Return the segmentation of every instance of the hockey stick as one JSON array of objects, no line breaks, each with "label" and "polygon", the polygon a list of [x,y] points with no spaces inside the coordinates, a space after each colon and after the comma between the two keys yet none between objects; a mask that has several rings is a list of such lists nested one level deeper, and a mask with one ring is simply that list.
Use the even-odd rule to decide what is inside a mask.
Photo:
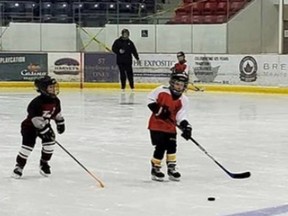
[{"label": "hockey stick", "polygon": [[[233,173],[229,171],[215,159],[197,142],[194,138],[190,137],[189,139],[202,151],[211,159],[227,174],[232,178],[236,179],[240,179],[249,178],[251,174],[250,172],[237,173]],[[174,124],[175,124],[173,120],[171,119],[169,119],[170,122]],[[180,126],[176,124],[177,127],[182,131],[181,127]]]},{"label": "hockey stick", "polygon": [[224,167],[208,153],[196,140],[191,137],[189,139],[197,146],[211,159],[227,174],[232,178],[236,179],[240,179],[249,178],[251,174],[250,172],[237,173],[233,173],[229,171]]},{"label": "hockey stick", "polygon": [[191,89],[195,91],[199,91],[203,92],[204,90],[204,89],[196,86],[192,83],[188,83],[192,85],[193,89]]},{"label": "hockey stick", "polygon": [[68,155],[82,167],[87,173],[99,183],[100,187],[104,188],[104,186],[103,182],[92,173],[82,164],[66,149],[57,141],[55,141],[57,145],[61,147]]}]

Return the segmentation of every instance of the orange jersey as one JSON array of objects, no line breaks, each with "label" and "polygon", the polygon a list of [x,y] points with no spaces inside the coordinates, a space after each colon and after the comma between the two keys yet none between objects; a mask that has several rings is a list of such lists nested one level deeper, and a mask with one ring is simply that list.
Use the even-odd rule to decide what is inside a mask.
[{"label": "orange jersey", "polygon": [[171,120],[167,119],[168,120],[164,120],[158,117],[153,113],[152,114],[149,120],[149,124],[148,129],[155,131],[159,131],[171,133],[176,133],[176,121],[178,125],[179,125],[181,121],[186,120],[188,121],[187,117],[188,103],[188,98],[184,95],[177,99],[173,99],[173,98],[169,89],[169,87],[161,86],[152,91],[148,96],[148,104],[157,102],[156,103],[160,106],[164,106],[168,107],[170,112],[171,112]]},{"label": "orange jersey", "polygon": [[186,61],[182,63],[179,62],[175,63],[173,67],[171,69],[173,72],[178,73],[187,73],[185,74],[189,75],[189,70],[190,70],[189,66]]}]

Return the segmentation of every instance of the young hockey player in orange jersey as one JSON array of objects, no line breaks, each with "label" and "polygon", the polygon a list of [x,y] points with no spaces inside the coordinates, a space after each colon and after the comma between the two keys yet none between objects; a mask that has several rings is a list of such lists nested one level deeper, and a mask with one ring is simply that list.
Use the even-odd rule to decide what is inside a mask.
[{"label": "young hockey player in orange jersey", "polygon": [[155,148],[151,161],[152,167],[151,172],[152,180],[160,181],[164,181],[165,174],[161,170],[161,164],[166,152],[166,162],[168,169],[168,175],[170,180],[179,181],[181,176],[179,172],[176,169],[176,149],[177,145],[176,138],[176,124],[179,125],[182,131],[182,135],[187,141],[191,136],[192,128],[187,119],[188,99],[183,93],[186,89],[188,84],[188,76],[184,73],[172,73],[168,87],[162,86],[155,89],[148,95],[148,106],[152,113],[149,122],[148,128],[150,131],[151,140],[152,144]]},{"label": "young hockey player in orange jersey", "polygon": [[52,156],[55,144],[55,134],[50,124],[50,120],[55,120],[57,127],[57,133],[62,134],[65,130],[64,119],[61,114],[61,108],[60,101],[57,95],[59,92],[58,84],[56,80],[46,75],[45,77],[35,80],[35,86],[37,91],[41,94],[33,99],[28,106],[27,110],[28,114],[25,120],[21,123],[22,144],[21,148],[17,156],[15,169],[13,170],[12,177],[17,178],[21,177],[28,158],[34,147],[36,142],[37,137],[41,138],[42,142],[42,148],[40,162],[40,173],[44,176],[48,176],[51,174],[50,167],[48,163]]},{"label": "young hockey player in orange jersey", "polygon": [[177,56],[178,62],[174,64],[174,66],[170,69],[172,72],[173,73],[185,73],[188,77],[189,79],[189,73],[190,67],[187,62],[185,58],[185,56],[184,52],[181,51],[177,53]]},{"label": "young hockey player in orange jersey", "polygon": [[[178,62],[174,64],[175,65],[171,68],[169,69],[173,72],[171,73],[185,73],[189,79],[191,75],[190,68],[190,67],[185,58],[185,56],[184,52],[181,51],[177,53],[177,56]],[[191,84],[193,90],[196,91],[203,91],[203,88],[200,88],[194,85],[193,82],[192,83],[190,79],[189,84]]]}]

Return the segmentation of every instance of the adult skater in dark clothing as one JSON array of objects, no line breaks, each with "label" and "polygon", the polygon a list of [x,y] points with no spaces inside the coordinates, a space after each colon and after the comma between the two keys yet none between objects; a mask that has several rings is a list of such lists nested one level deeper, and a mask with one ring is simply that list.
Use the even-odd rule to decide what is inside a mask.
[{"label": "adult skater in dark clothing", "polygon": [[34,147],[36,142],[36,138],[40,137],[42,141],[42,148],[40,162],[40,173],[44,176],[48,176],[51,174],[50,167],[48,163],[52,156],[55,144],[55,134],[50,124],[51,119],[55,121],[57,126],[57,133],[62,134],[65,130],[64,119],[61,114],[61,106],[60,101],[57,95],[59,92],[58,84],[55,79],[48,76],[35,80],[35,86],[37,91],[41,94],[33,99],[29,104],[27,109],[28,115],[21,125],[22,145],[16,159],[16,165],[13,171],[12,177],[17,178],[21,177],[28,158]]},{"label": "adult skater in dark clothing", "polygon": [[115,40],[112,46],[112,51],[116,54],[117,58],[117,63],[120,73],[121,87],[122,91],[125,91],[126,83],[126,76],[127,76],[129,83],[131,89],[134,90],[134,81],[132,65],[132,55],[134,56],[137,61],[139,61],[139,56],[136,48],[134,44],[129,38],[130,33],[128,29],[123,29],[119,38]]}]

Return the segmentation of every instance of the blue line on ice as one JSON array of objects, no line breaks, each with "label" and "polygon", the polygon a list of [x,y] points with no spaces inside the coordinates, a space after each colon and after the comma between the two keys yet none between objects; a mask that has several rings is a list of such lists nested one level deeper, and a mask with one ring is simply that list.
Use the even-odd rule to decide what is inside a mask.
[{"label": "blue line on ice", "polygon": [[229,215],[225,215],[228,216],[272,216],[281,214],[286,213],[288,212],[288,204],[284,205],[273,207],[266,208],[252,211],[240,213],[233,214]]}]

